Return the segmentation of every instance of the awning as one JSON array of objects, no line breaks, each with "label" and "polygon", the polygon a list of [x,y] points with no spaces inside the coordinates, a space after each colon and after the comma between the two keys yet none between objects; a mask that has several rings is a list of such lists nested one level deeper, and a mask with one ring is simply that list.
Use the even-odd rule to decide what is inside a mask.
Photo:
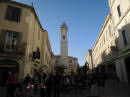
[{"label": "awning", "polygon": [[0,65],[0,68],[15,68],[19,66],[16,65]]},{"label": "awning", "polygon": [[112,58],[108,60],[102,63],[102,64],[106,64],[111,63],[115,61],[115,58]]},{"label": "awning", "polygon": [[118,56],[112,58],[108,60],[101,64],[106,64],[114,62],[114,61],[122,58],[126,58],[126,57],[130,56],[130,49],[122,53]]},{"label": "awning", "polygon": [[130,56],[130,49],[122,53],[117,57],[116,56],[116,60],[119,59],[124,58]]}]

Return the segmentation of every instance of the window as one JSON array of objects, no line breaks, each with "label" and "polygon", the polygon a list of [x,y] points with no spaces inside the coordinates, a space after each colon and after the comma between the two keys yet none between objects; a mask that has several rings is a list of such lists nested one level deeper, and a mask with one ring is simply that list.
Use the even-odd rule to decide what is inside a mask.
[{"label": "window", "polygon": [[69,64],[69,66],[72,66],[72,64]]},{"label": "window", "polygon": [[69,60],[69,63],[72,63],[72,60]]},{"label": "window", "polygon": [[56,63],[58,63],[58,60],[56,60]]},{"label": "window", "polygon": [[19,33],[17,32],[7,31],[5,45],[5,49],[16,49],[18,40]]},{"label": "window", "polygon": [[104,45],[105,43],[105,36],[104,34],[103,41],[104,39]]},{"label": "window", "polygon": [[118,15],[120,18],[121,14],[120,5],[119,4],[117,8],[118,12]]},{"label": "window", "polygon": [[111,28],[109,24],[108,30],[109,28],[108,32],[109,30],[109,35],[111,38]]},{"label": "window", "polygon": [[40,52],[36,51],[37,52],[33,52],[33,59],[40,59]]},{"label": "window", "polygon": [[16,22],[20,22],[21,10],[20,8],[12,7],[13,6],[8,6],[7,9],[5,19],[8,20],[15,21]]},{"label": "window", "polygon": [[63,35],[63,39],[65,39],[65,35]]},{"label": "window", "polygon": [[127,46],[127,42],[125,30],[123,30],[122,33],[123,38],[125,46],[126,44]]}]

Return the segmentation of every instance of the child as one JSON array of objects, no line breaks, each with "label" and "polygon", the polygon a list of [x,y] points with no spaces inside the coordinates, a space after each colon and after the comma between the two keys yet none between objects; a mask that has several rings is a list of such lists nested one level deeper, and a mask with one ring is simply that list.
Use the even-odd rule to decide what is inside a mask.
[{"label": "child", "polygon": [[41,84],[40,93],[41,97],[45,97],[45,87],[46,89],[45,84],[43,81]]},{"label": "child", "polygon": [[33,97],[34,87],[34,86],[32,82],[31,81],[27,87],[28,91],[27,93],[29,95],[26,97]]}]

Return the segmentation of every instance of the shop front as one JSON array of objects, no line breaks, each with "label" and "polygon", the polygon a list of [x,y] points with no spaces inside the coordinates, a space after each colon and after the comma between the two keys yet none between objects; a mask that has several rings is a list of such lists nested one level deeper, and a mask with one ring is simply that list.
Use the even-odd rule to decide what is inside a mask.
[{"label": "shop front", "polygon": [[2,60],[0,60],[0,86],[6,86],[8,77],[9,75],[9,73],[18,72],[19,72],[19,64],[16,60],[4,59]]}]

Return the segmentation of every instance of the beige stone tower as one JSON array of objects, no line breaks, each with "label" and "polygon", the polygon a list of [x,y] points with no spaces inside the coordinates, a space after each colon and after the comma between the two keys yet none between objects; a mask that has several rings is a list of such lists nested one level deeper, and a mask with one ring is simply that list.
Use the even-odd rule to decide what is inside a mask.
[{"label": "beige stone tower", "polygon": [[60,48],[61,52],[61,62],[62,64],[61,65],[67,66],[68,64],[68,41],[67,36],[68,28],[66,24],[64,22],[61,26],[61,50]]}]

